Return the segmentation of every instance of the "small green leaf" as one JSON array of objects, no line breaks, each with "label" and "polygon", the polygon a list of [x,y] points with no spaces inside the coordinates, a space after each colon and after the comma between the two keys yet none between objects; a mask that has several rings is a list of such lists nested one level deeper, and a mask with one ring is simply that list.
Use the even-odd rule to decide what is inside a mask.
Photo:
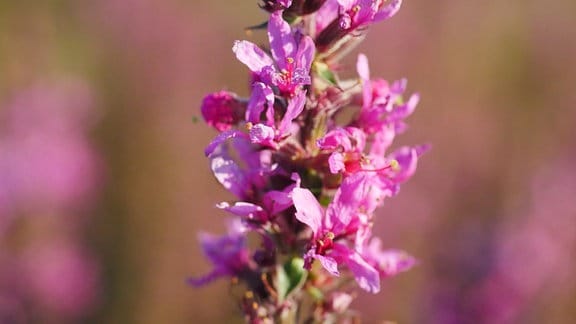
[{"label": "small green leaf", "polygon": [[276,290],[278,297],[278,302],[281,303],[284,301],[288,293],[290,285],[290,281],[288,276],[283,266],[279,265],[276,268],[276,276],[275,280]]},{"label": "small green leaf", "polygon": [[321,290],[316,287],[312,286],[310,286],[307,290],[313,299],[317,301],[325,299],[324,298],[324,296]]},{"label": "small green leaf", "polygon": [[257,30],[263,30],[267,29],[268,25],[268,21],[263,22],[263,23],[247,27],[244,28],[246,32]]},{"label": "small green leaf", "polygon": [[316,61],[314,64],[314,68],[316,72],[322,79],[326,81],[332,85],[337,85],[336,75],[333,72],[329,67],[328,65],[322,62]]},{"label": "small green leaf", "polygon": [[279,301],[280,302],[284,301],[290,294],[303,285],[305,281],[307,276],[307,272],[304,268],[304,260],[298,257],[294,257],[286,262],[283,266],[278,266],[276,273],[276,287],[278,295]]}]

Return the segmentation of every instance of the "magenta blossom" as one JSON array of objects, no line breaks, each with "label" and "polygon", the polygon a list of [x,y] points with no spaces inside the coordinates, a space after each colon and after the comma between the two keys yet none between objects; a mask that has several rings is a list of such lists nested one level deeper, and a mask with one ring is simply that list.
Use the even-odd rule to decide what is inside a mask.
[{"label": "magenta blossom", "polygon": [[366,27],[372,23],[390,18],[396,14],[400,8],[403,0],[391,0],[389,4],[384,5],[385,0],[338,0],[341,14],[339,23],[341,28],[347,30],[351,30],[360,29]]},{"label": "magenta blossom", "polygon": [[249,199],[253,194],[255,189],[262,188],[265,184],[265,175],[275,170],[275,165],[271,164],[269,152],[265,151],[258,151],[250,142],[247,134],[235,130],[231,130],[222,133],[213,140],[205,150],[205,154],[210,158],[211,168],[218,181],[228,190],[241,199]]},{"label": "magenta blossom", "polygon": [[331,173],[335,174],[343,171],[348,173],[352,173],[362,169],[362,158],[367,136],[360,129],[352,127],[347,127],[345,128],[338,128],[331,131],[317,141],[317,144],[320,149],[332,152],[329,158],[329,165]]},{"label": "magenta blossom", "polygon": [[287,138],[291,135],[295,135],[296,131],[293,131],[293,120],[301,114],[304,108],[306,101],[306,91],[300,91],[296,96],[289,101],[284,115],[276,127],[273,116],[275,114],[272,106],[268,108],[267,119],[266,123],[260,123],[255,125],[251,125],[249,133],[252,142],[273,148],[277,148],[279,143]]},{"label": "magenta blossom", "polygon": [[272,221],[274,216],[284,211],[293,205],[291,194],[293,189],[300,186],[300,177],[296,173],[291,176],[295,183],[287,187],[283,191],[272,190],[265,193],[262,198],[260,205],[253,203],[241,201],[231,204],[227,202],[222,202],[216,205],[217,208],[225,210],[234,215],[241,217],[245,224],[254,224],[255,228]]},{"label": "magenta blossom", "polygon": [[369,264],[371,264],[380,274],[381,278],[393,276],[406,271],[413,267],[416,263],[416,259],[403,251],[394,249],[382,249],[382,241],[378,238],[373,238],[368,245],[367,245],[362,254]]},{"label": "magenta blossom", "polygon": [[292,191],[292,196],[296,210],[296,218],[310,227],[313,233],[309,249],[304,256],[306,269],[310,269],[313,259],[317,259],[327,271],[334,275],[339,275],[338,264],[344,264],[351,270],[359,286],[366,291],[377,293],[380,289],[379,272],[365,260],[354,247],[356,238],[361,227],[369,227],[369,215],[363,213],[361,208],[363,197],[358,197],[358,190],[359,183],[354,181],[344,181],[342,185],[338,190],[331,204],[324,210],[312,193],[308,189],[296,188]]},{"label": "magenta blossom", "polygon": [[271,57],[255,44],[248,41],[236,41],[233,47],[233,51],[239,60],[246,65],[262,81],[268,85],[277,87],[281,93],[293,95],[301,86],[311,83],[310,75],[310,68],[314,57],[315,47],[313,40],[308,35],[302,35],[293,31],[289,24],[282,17],[282,11],[276,11],[270,15],[268,23],[268,35],[270,43]]},{"label": "magenta blossom", "polygon": [[415,108],[419,101],[419,94],[413,94],[406,103],[402,100],[402,95],[406,88],[407,81],[404,79],[395,82],[390,86],[387,81],[381,79],[371,80],[370,75],[368,61],[364,54],[359,54],[357,64],[357,70],[362,83],[362,101],[361,110],[356,122],[357,125],[368,133],[384,133],[379,136],[385,137],[387,141],[391,143],[396,133],[401,133],[407,128],[403,120],[414,112]]},{"label": "magenta blossom", "polygon": [[207,124],[219,131],[225,131],[230,129],[240,121],[243,111],[247,108],[239,100],[236,94],[225,91],[221,91],[207,95],[203,100],[201,108],[202,115]]},{"label": "magenta blossom", "polygon": [[[248,323],[311,322],[353,322],[358,318],[348,309],[355,294],[351,285],[376,294],[380,289],[380,280],[406,270],[414,264],[414,258],[398,250],[383,250],[379,239],[372,236],[375,211],[388,198],[398,193],[400,185],[414,174],[419,157],[427,150],[426,146],[391,148],[395,137],[407,128],[404,120],[413,112],[419,97],[413,94],[405,103],[402,96],[406,88],[405,79],[390,84],[382,79],[371,80],[367,58],[360,54],[357,65],[359,79],[341,80],[339,60],[358,44],[370,24],[390,17],[398,11],[402,0],[261,0],[260,5],[270,15],[267,23],[249,28],[255,30],[267,27],[269,46],[260,48],[250,41],[235,41],[233,53],[250,71],[250,96],[241,100],[226,92],[208,95],[202,107],[206,122],[221,132],[205,149],[216,179],[228,190],[236,195],[238,200],[218,203],[216,207],[234,216],[250,233],[251,250],[247,251],[244,235],[230,234],[222,238],[202,237],[202,247],[216,269],[207,276],[190,282],[200,284],[220,276],[234,276],[234,290],[243,289],[237,300]],[[314,299],[314,306],[304,300]]]},{"label": "magenta blossom", "polygon": [[230,222],[229,227],[228,234],[219,237],[206,233],[200,233],[199,238],[204,255],[211,261],[214,267],[212,271],[208,274],[199,278],[189,278],[188,282],[195,286],[201,286],[223,276],[234,276],[243,272],[249,265],[249,252],[246,246],[245,228],[238,219],[237,221]]}]

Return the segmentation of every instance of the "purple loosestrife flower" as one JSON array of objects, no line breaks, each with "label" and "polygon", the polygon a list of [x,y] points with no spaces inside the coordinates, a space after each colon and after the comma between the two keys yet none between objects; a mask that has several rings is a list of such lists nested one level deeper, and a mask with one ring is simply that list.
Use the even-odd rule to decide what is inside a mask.
[{"label": "purple loosestrife flower", "polygon": [[391,143],[396,133],[401,133],[407,128],[403,120],[414,112],[415,108],[419,101],[419,94],[412,95],[406,103],[403,102],[402,95],[406,87],[406,80],[395,81],[390,87],[386,81],[381,79],[371,80],[369,70],[368,61],[365,55],[359,54],[357,64],[357,70],[361,80],[362,86],[362,103],[360,112],[356,122],[357,125],[368,133],[380,133],[380,138],[384,141]]},{"label": "purple loosestrife flower", "polygon": [[[233,232],[221,238],[202,236],[201,242],[204,251],[215,268],[207,277],[191,280],[196,285],[224,276],[236,277],[246,290],[239,302],[247,321],[254,323],[325,322],[344,322],[354,317],[347,309],[355,294],[347,287],[354,282],[362,289],[374,293],[380,291],[380,280],[408,270],[416,260],[400,250],[382,249],[380,240],[372,235],[375,210],[388,198],[398,193],[400,185],[414,174],[419,156],[426,151],[427,146],[401,147],[390,154],[389,149],[395,136],[406,129],[404,119],[412,113],[418,101],[416,94],[405,104],[401,98],[406,86],[405,79],[389,85],[385,80],[371,80],[366,57],[360,54],[357,66],[360,79],[340,81],[335,70],[342,55],[362,38],[360,33],[372,22],[388,18],[398,10],[400,2],[327,0],[299,0],[287,1],[265,0],[261,5],[270,15],[267,25],[269,52],[248,41],[236,41],[232,49],[236,56],[252,73],[249,99],[238,99],[233,93],[223,92],[207,95],[201,107],[206,122],[221,133],[204,149],[215,177],[225,188],[237,196],[238,201],[218,203],[216,207],[235,216],[235,221],[243,226],[242,233]],[[335,118],[348,105],[361,107],[344,125]],[[245,230],[259,239],[256,247],[246,245]],[[299,307],[308,296],[315,300],[312,309],[302,311]],[[312,266],[316,259],[322,267]]]},{"label": "purple loosestrife flower", "polygon": [[241,119],[241,117],[246,108],[240,101],[234,93],[225,91],[221,91],[209,95],[204,98],[201,108],[202,115],[207,124],[219,131],[225,131],[230,129],[238,123]]},{"label": "purple loosestrife flower", "polygon": [[317,144],[320,149],[332,152],[328,160],[331,173],[338,173],[342,171],[349,173],[353,173],[362,169],[362,162],[363,152],[366,141],[366,134],[359,129],[352,127],[348,127],[344,128],[338,128],[329,132],[323,137],[317,141]]},{"label": "purple loosestrife flower", "polygon": [[382,278],[389,277],[408,270],[416,264],[415,258],[407,254],[406,252],[394,249],[388,249],[386,250],[382,249],[382,241],[378,238],[372,238],[369,244],[364,249],[362,252],[362,256],[377,270]]},{"label": "purple loosestrife flower", "polygon": [[203,252],[208,259],[212,262],[214,269],[208,274],[198,278],[188,278],[189,283],[195,286],[200,286],[210,282],[221,277],[228,276],[238,276],[249,267],[249,253],[246,245],[245,228],[238,219],[229,223],[228,234],[219,237],[206,233],[201,233],[199,237]]},{"label": "purple loosestrife flower", "polygon": [[291,194],[293,189],[300,186],[300,179],[297,174],[293,174],[292,179],[296,182],[281,191],[273,190],[265,192],[261,200],[260,205],[253,203],[241,201],[231,204],[227,202],[222,202],[216,205],[217,208],[225,210],[234,215],[239,216],[243,219],[245,224],[257,224],[253,228],[257,228],[272,221],[273,220],[273,216],[284,211],[293,205]]},{"label": "purple loosestrife flower", "polygon": [[[211,168],[218,181],[228,190],[241,199],[248,199],[253,196],[254,192],[265,185],[265,175],[273,171],[276,167],[271,164],[269,155],[267,151],[259,151],[251,144],[247,135],[239,131],[231,130],[222,133],[207,147],[205,153],[209,157],[211,164]],[[236,159],[232,153],[231,149],[235,149]]]},{"label": "purple loosestrife flower", "polygon": [[294,95],[300,87],[312,83],[309,75],[311,66],[314,56],[315,48],[313,40],[309,36],[294,32],[290,26],[282,17],[282,11],[276,11],[272,13],[268,22],[268,35],[270,43],[271,57],[256,45],[248,41],[236,41],[233,47],[233,51],[239,60],[246,65],[257,77],[261,81],[268,85],[277,87],[282,94],[286,94],[290,96]]},{"label": "purple loosestrife flower", "polygon": [[347,30],[354,30],[366,27],[372,23],[390,18],[398,12],[402,4],[402,0],[392,0],[386,4],[384,0],[338,0],[340,7],[340,18],[339,23],[341,28]]},{"label": "purple loosestrife flower", "polygon": [[352,272],[357,282],[362,289],[376,294],[381,289],[377,270],[365,261],[354,247],[358,232],[364,230],[361,228],[369,226],[369,220],[371,216],[363,213],[361,208],[365,197],[357,197],[357,188],[363,184],[355,181],[344,181],[342,185],[338,190],[331,204],[324,210],[309,189],[295,188],[292,193],[297,219],[309,226],[313,233],[309,249],[305,256],[305,268],[310,269],[313,259],[317,259],[327,271],[334,275],[339,275],[338,264],[345,264]]},{"label": "purple loosestrife flower", "polygon": [[306,99],[306,93],[301,90],[295,97],[291,99],[287,106],[286,111],[282,119],[276,128],[273,118],[275,112],[271,106],[267,109],[272,112],[267,114],[267,119],[266,124],[261,123],[249,126],[249,133],[251,142],[274,148],[278,148],[279,143],[291,135],[295,135],[298,129],[294,130],[292,121],[302,113]]}]

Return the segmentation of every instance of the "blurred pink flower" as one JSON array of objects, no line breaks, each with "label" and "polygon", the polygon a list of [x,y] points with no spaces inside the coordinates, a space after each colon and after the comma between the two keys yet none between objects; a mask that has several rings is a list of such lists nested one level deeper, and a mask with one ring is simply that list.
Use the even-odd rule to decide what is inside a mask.
[{"label": "blurred pink flower", "polygon": [[84,315],[92,309],[96,303],[99,291],[99,272],[98,265],[94,259],[75,242],[66,243],[50,243],[29,250],[23,257],[22,262],[26,283],[25,288],[31,297],[39,304],[51,310],[66,317],[78,317]]}]

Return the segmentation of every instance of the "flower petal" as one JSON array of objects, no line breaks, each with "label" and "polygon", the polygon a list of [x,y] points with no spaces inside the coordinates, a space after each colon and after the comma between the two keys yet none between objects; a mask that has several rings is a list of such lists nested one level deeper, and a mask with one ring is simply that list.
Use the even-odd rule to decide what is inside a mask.
[{"label": "flower petal", "polygon": [[[245,116],[246,121],[253,123],[259,123],[261,119],[260,118],[262,113],[267,106],[268,111],[273,110],[274,100],[274,94],[271,88],[263,83],[259,82],[255,82],[252,87],[252,93],[247,108]],[[270,120],[267,121],[270,123]]]},{"label": "flower petal", "polygon": [[262,207],[251,203],[240,201],[242,202],[237,202],[232,205],[226,202],[222,202],[216,205],[217,208],[225,210],[235,215],[243,217],[249,219],[264,220],[267,218],[267,214]]},{"label": "flower petal", "polygon": [[264,145],[269,145],[274,146],[274,142],[275,132],[273,128],[262,124],[258,124],[253,126],[250,130],[249,134],[251,142],[254,143]]},{"label": "flower petal", "polygon": [[302,68],[309,72],[314,58],[315,52],[315,44],[313,40],[310,36],[304,35],[300,41],[298,46],[298,50],[296,56],[297,65]]},{"label": "flower petal", "polygon": [[388,5],[378,11],[375,15],[373,19],[374,23],[375,22],[383,20],[390,18],[396,14],[399,11],[402,4],[402,0],[392,0]]},{"label": "flower petal", "polygon": [[289,24],[283,19],[282,14],[283,12],[279,10],[272,13],[268,23],[268,33],[272,55],[280,70],[286,69],[288,64],[287,60],[288,58],[295,59],[296,49],[296,44],[292,30]]},{"label": "flower petal", "polygon": [[292,192],[292,197],[296,211],[295,215],[298,220],[303,223],[309,226],[316,235],[321,228],[321,224],[324,213],[324,211],[312,193],[307,189],[299,188],[295,188]]},{"label": "flower petal", "polygon": [[331,257],[327,256],[324,256],[316,254],[314,256],[328,272],[332,274],[332,275],[339,276],[338,265],[335,259]]},{"label": "flower petal", "polygon": [[236,41],[233,47],[233,51],[238,59],[248,67],[251,71],[256,73],[260,73],[264,67],[271,66],[275,65],[273,61],[268,54],[267,54],[255,44],[251,42],[247,41]]},{"label": "flower petal", "polygon": [[229,157],[222,155],[213,155],[210,162],[213,173],[216,178],[222,185],[225,188],[234,194],[239,197],[244,197],[245,194],[250,186],[250,183],[245,174],[238,164],[237,164]]},{"label": "flower petal", "polygon": [[279,125],[278,129],[281,136],[287,134],[293,120],[301,114],[304,108],[306,101],[306,91],[301,91],[293,98],[289,102],[287,107],[286,112]]},{"label": "flower petal", "polygon": [[339,245],[335,245],[335,252],[339,250],[337,253],[341,255],[344,262],[352,272],[359,287],[371,293],[378,293],[380,290],[380,279],[378,271],[364,260],[357,252],[350,250],[346,251],[346,247]]},{"label": "flower petal", "polygon": [[227,140],[232,138],[241,137],[246,137],[246,134],[243,133],[237,130],[229,130],[221,133],[215,138],[212,141],[205,149],[205,155],[209,157],[210,156]]}]

